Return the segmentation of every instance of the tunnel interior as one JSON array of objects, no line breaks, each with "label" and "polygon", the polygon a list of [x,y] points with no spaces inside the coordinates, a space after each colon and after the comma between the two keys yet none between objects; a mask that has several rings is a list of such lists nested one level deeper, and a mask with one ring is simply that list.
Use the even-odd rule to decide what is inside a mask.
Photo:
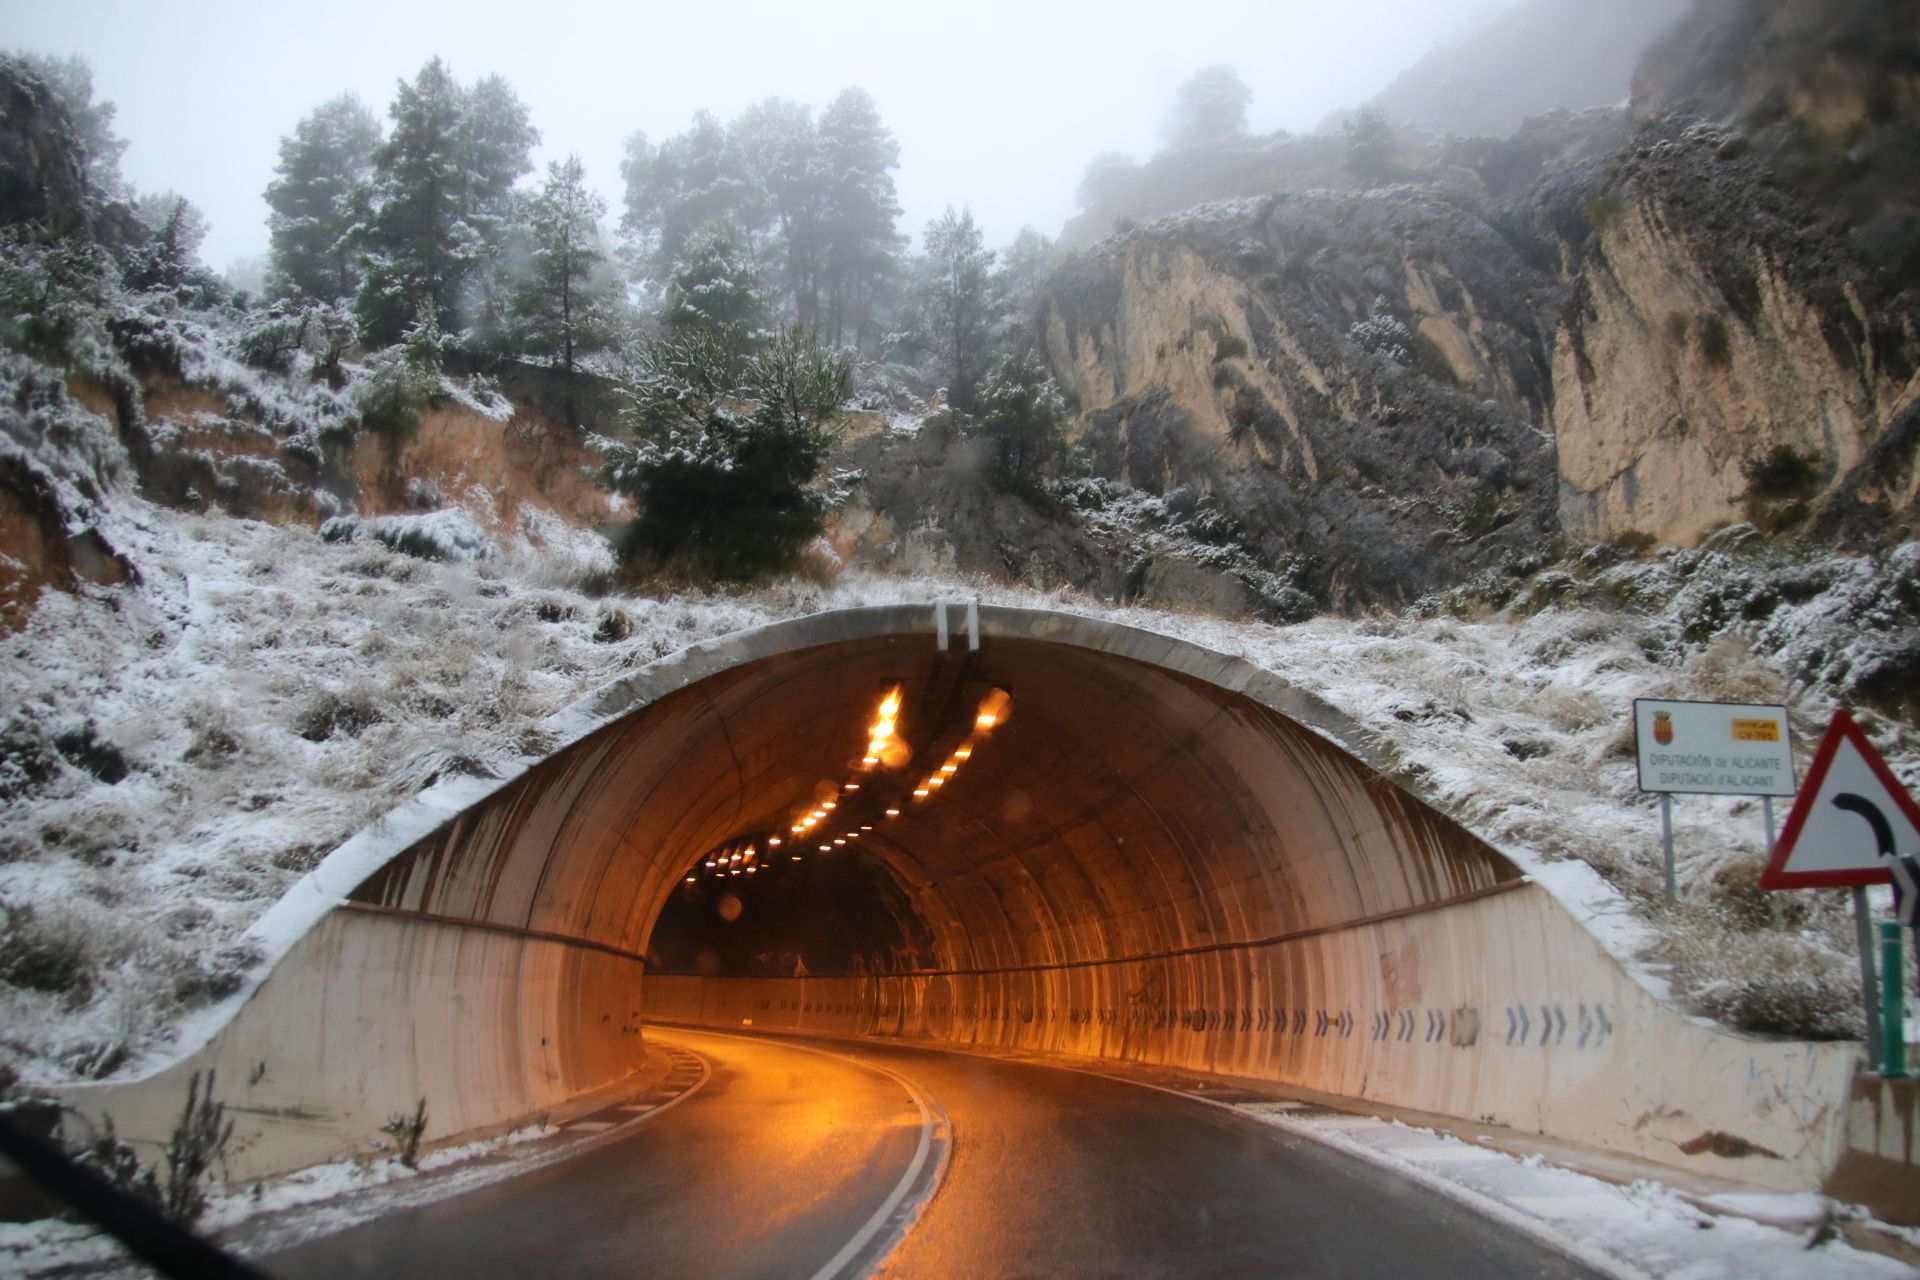
[{"label": "tunnel interior", "polygon": [[647,955],[662,972],[756,973],[802,964],[808,972],[976,971],[1023,965],[1099,962],[1272,938],[1455,898],[1519,876],[1508,860],[1301,724],[1227,687],[1131,657],[1036,638],[993,636],[978,649],[939,648],[925,634],[873,636],[777,653],[717,671],[617,720],[537,768],[483,814],[467,815],[369,878],[352,896],[387,907],[478,918]]}]

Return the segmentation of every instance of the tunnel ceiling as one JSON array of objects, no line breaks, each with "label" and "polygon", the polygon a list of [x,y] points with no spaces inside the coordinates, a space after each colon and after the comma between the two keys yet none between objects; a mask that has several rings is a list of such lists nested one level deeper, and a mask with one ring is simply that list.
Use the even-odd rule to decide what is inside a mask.
[{"label": "tunnel ceiling", "polygon": [[[1142,658],[990,628],[978,651],[937,649],[931,632],[861,636],[774,653],[719,670],[604,727],[541,765],[371,877],[352,897],[388,908],[483,920],[642,953],[667,902],[703,874],[712,855],[754,847],[758,858],[786,858],[752,894],[829,877],[833,863],[871,859],[891,880],[869,888],[860,911],[882,950],[945,970],[1066,964],[1276,938],[1441,903],[1519,878],[1507,860],[1312,731],[1245,695]],[[919,800],[910,793],[972,733],[980,701],[996,688],[1011,693],[1010,715],[984,736],[946,784]],[[878,703],[896,685],[902,698],[897,727],[913,758],[897,769],[863,767]],[[791,829],[831,796],[837,806],[801,837]],[[875,901],[896,915],[887,928],[872,922]]]}]

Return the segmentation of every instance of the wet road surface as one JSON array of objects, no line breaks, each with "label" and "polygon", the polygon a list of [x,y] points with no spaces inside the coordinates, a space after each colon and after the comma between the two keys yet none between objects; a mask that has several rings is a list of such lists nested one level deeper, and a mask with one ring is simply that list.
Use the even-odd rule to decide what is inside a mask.
[{"label": "wet road surface", "polygon": [[277,1275],[801,1277],[876,1273],[890,1280],[961,1277],[1584,1276],[1594,1273],[1428,1189],[1311,1141],[1191,1100],[1101,1077],[1028,1064],[913,1048],[649,1028],[651,1038],[699,1052],[714,1068],[707,1086],[619,1140],[526,1176],[424,1208],[409,1210],[261,1261]]}]

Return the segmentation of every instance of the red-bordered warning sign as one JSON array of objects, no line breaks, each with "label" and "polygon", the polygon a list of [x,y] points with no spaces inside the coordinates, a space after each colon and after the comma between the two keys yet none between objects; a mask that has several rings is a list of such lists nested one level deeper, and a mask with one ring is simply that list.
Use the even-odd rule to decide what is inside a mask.
[{"label": "red-bordered warning sign", "polygon": [[1845,709],[1837,711],[1821,742],[1760,883],[1764,889],[1848,886],[1891,882],[1891,866],[1898,857],[1920,854],[1920,807]]}]

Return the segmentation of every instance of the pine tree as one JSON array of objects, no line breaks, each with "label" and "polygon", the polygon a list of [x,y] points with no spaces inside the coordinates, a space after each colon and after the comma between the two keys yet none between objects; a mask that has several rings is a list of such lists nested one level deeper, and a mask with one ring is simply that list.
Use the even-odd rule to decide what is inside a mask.
[{"label": "pine tree", "polygon": [[266,189],[272,270],[270,285],[276,294],[330,302],[353,296],[361,281],[358,253],[349,243],[349,237],[367,219],[375,151],[381,143],[380,125],[358,98],[348,93],[329,101],[301,120],[279,146],[278,178]]},{"label": "pine tree", "polygon": [[754,354],[767,320],[766,309],[758,293],[758,276],[745,256],[721,230],[710,230],[694,235],[684,247],[682,266],[671,282],[660,320],[663,332],[678,338],[700,333],[740,353],[743,359]]},{"label": "pine tree", "polygon": [[600,272],[605,261],[599,224],[606,211],[605,202],[585,185],[583,165],[575,154],[563,161],[550,163],[545,187],[532,201],[527,222],[529,264],[514,300],[523,352],[553,362],[563,378],[565,412],[570,426],[579,423],[574,385],[578,358],[606,349],[613,342],[612,294]]},{"label": "pine tree", "polygon": [[772,214],[773,241],[766,256],[768,274],[778,278],[788,319],[810,329],[819,326],[828,182],[817,130],[808,107],[771,97],[749,108],[729,128],[746,174]]},{"label": "pine tree", "polygon": [[516,179],[531,169],[530,150],[540,139],[524,107],[503,80],[493,76],[470,91],[460,86],[437,57],[409,84],[402,81],[390,112],[394,129],[376,154],[372,209],[364,238],[368,269],[356,302],[367,341],[374,346],[395,342],[423,305],[432,307],[437,325],[448,334],[464,330],[466,295],[496,258],[511,225],[511,192]]},{"label": "pine tree", "polygon": [[1030,354],[1002,358],[984,378],[978,399],[982,434],[993,444],[996,466],[1004,477],[1018,486],[1032,486],[1041,470],[1058,458],[1063,448],[1066,407],[1064,397],[1038,360]]},{"label": "pine tree", "polygon": [[845,360],[822,349],[815,336],[794,328],[778,336],[759,355],[746,360],[707,330],[656,340],[644,349],[642,378],[629,391],[636,445],[602,443],[608,484],[635,498],[639,511],[625,553],[646,566],[742,581],[791,568],[805,546],[821,533],[824,499],[810,490],[833,439],[831,423],[851,391],[851,373]]},{"label": "pine tree", "polygon": [[1218,141],[1243,135],[1247,132],[1246,110],[1252,99],[1252,92],[1233,68],[1225,64],[1216,64],[1197,71],[1180,86],[1167,128],[1170,143],[1177,147]]},{"label": "pine tree", "polygon": [[1040,312],[1047,284],[1058,261],[1056,246],[1045,235],[1030,227],[1023,227],[1010,245],[999,254],[999,267],[994,279],[994,291],[1001,326],[995,336],[995,345],[1002,353],[1019,354],[1032,350],[1035,324]]},{"label": "pine tree", "polygon": [[993,317],[991,274],[995,253],[985,248],[983,238],[968,209],[957,216],[950,205],[943,216],[928,225],[925,235],[926,254],[931,268],[928,323],[932,345],[940,360],[953,405],[969,412],[975,407],[975,392],[985,364]]},{"label": "pine tree", "polygon": [[98,200],[131,201],[135,192],[120,171],[120,160],[129,144],[114,131],[116,108],[111,102],[95,102],[93,95],[93,79],[90,65],[77,55],[64,58],[28,53],[16,55],[38,74],[65,107],[70,120],[73,140],[79,147],[89,186]]},{"label": "pine tree", "polygon": [[1393,129],[1384,112],[1377,106],[1371,104],[1362,108],[1344,127],[1346,146],[1345,166],[1350,173],[1369,185],[1385,182],[1394,175],[1396,168],[1396,140]]},{"label": "pine tree", "polygon": [[629,237],[640,280],[652,288],[664,290],[685,265],[688,242],[701,233],[719,231],[740,247],[750,249],[758,232],[767,224],[768,214],[726,130],[711,112],[699,111],[690,129],[651,148],[643,133],[630,137],[621,171],[627,187],[622,227]]},{"label": "pine tree", "polygon": [[830,343],[865,349],[873,335],[873,308],[882,282],[894,270],[903,241],[895,229],[900,211],[892,171],[898,167],[898,144],[882,122],[873,101],[864,90],[853,88],[841,92],[823,113],[819,125],[821,164],[828,179],[823,246],[823,312],[819,330]]},{"label": "pine tree", "polygon": [[203,213],[182,195],[172,191],[143,195],[134,203],[135,216],[148,235],[146,241],[131,248],[126,255],[124,278],[129,287],[175,289],[187,283],[189,277],[199,265],[198,252],[210,228]]}]

